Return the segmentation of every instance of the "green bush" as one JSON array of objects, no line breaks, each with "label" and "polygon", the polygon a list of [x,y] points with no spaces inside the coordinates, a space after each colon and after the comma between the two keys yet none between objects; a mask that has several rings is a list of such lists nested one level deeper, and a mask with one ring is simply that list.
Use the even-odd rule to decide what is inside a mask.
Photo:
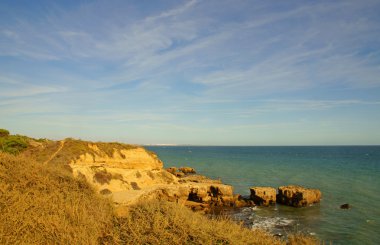
[{"label": "green bush", "polygon": [[0,137],[6,137],[10,135],[8,134],[10,134],[8,130],[4,129],[0,129]]},{"label": "green bush", "polygon": [[20,136],[16,135],[14,136],[13,135],[9,136],[0,138],[0,150],[7,153],[14,154],[14,155],[19,153],[25,149],[27,148],[28,144],[25,138],[25,137]]}]

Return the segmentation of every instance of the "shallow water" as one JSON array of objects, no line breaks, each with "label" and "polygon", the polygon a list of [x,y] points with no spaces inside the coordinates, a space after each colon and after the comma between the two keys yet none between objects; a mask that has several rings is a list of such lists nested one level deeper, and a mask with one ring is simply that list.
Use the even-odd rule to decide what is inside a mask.
[{"label": "shallow water", "polygon": [[[319,189],[324,193],[320,204],[306,208],[293,208],[280,205],[268,208],[242,209],[240,213],[242,218],[251,226],[265,228],[275,233],[285,234],[294,231],[304,231],[328,242],[335,244],[380,244],[380,196],[377,192],[380,187],[380,146],[342,146],[298,147],[212,147],[190,146],[148,146],[150,150],[156,152],[166,167],[175,166],[190,166],[196,168],[198,173],[214,178],[219,178],[225,183],[234,186],[235,193],[249,195],[249,186],[270,186],[277,187],[283,185],[296,184]],[[339,208],[343,203],[348,203],[353,207],[347,211]]]}]

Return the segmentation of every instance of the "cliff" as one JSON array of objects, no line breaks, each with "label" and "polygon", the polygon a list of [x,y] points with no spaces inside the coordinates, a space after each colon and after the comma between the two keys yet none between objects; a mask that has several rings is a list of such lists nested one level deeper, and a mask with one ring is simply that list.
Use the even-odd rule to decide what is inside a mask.
[{"label": "cliff", "polygon": [[85,180],[97,190],[100,194],[111,197],[114,202],[119,205],[129,205],[134,204],[142,200],[152,199],[179,202],[192,207],[194,209],[200,209],[204,210],[212,206],[230,206],[234,204],[233,190],[232,186],[222,184],[222,182],[209,179],[203,176],[194,175],[193,171],[187,172],[179,177],[175,174],[169,172],[163,168],[163,164],[156,154],[147,150],[140,146],[116,143],[91,142],[72,139],[67,139],[60,141],[30,142],[28,149],[22,153],[26,156],[33,157],[44,164],[58,164],[70,169],[74,177]]}]

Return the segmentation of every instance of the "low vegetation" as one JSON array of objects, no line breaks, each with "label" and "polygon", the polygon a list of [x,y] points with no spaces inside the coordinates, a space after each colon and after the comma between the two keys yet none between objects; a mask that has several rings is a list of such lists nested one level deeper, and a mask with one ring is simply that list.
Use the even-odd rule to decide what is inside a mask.
[{"label": "low vegetation", "polygon": [[131,208],[128,214],[124,217],[117,217],[114,222],[116,235],[120,240],[128,244],[225,244],[282,244],[284,243],[265,232],[258,230],[253,231],[242,227],[225,218],[215,219],[210,219],[203,215],[193,212],[187,208],[174,203],[153,201],[151,202],[145,202]]},{"label": "low vegetation", "polygon": [[21,152],[27,148],[28,144],[28,138],[24,136],[16,135],[10,135],[8,130],[2,129],[0,129],[0,151],[12,154],[17,154]]},{"label": "low vegetation", "polygon": [[5,137],[9,136],[10,132],[8,130],[4,129],[0,129],[0,137]]}]

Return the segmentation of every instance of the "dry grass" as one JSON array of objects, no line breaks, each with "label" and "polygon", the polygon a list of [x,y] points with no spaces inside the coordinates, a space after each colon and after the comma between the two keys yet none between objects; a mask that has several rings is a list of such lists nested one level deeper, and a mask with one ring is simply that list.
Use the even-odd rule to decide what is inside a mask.
[{"label": "dry grass", "polygon": [[313,245],[322,244],[317,239],[310,236],[307,236],[301,233],[297,234],[292,234],[288,236],[288,244],[291,245]]},{"label": "dry grass", "polygon": [[47,140],[40,142],[42,144],[39,146],[35,146],[29,145],[27,149],[23,152],[22,151],[22,155],[29,159],[33,159],[38,162],[42,162],[41,163],[46,161],[59,149],[60,145],[59,141],[56,141]]},{"label": "dry grass", "polygon": [[212,220],[200,214],[192,212],[187,208],[174,203],[153,201],[142,203],[130,209],[128,215],[124,217],[115,218],[115,234],[119,239],[128,244],[271,244],[275,245],[284,243],[269,234],[258,230],[255,231],[249,230],[227,219]]},{"label": "dry grass", "polygon": [[72,178],[69,172],[59,168],[48,167],[27,159],[0,153],[0,244],[96,244],[99,237],[103,236],[107,225],[111,223],[113,212],[112,206],[108,200],[100,198],[86,182]]},{"label": "dry grass", "polygon": [[97,142],[93,144],[96,144],[99,149],[100,150],[104,152],[109,156],[112,157],[115,149],[118,150],[124,150],[135,149],[138,147],[135,145],[126,144],[115,142],[106,143],[104,142]]},{"label": "dry grass", "polygon": [[[99,150],[103,152],[110,157],[112,157],[115,150],[130,149],[134,149],[138,146],[113,142],[111,143],[98,142],[94,143],[94,142],[78,140],[70,138],[67,139],[65,139],[65,143],[62,149],[49,163],[56,164],[67,164],[71,162],[71,160],[77,159],[80,155],[88,153],[93,155],[97,153],[87,145],[92,144],[96,144]],[[52,154],[55,152],[48,148],[46,148],[43,154]],[[58,146],[54,149],[58,149],[59,146],[59,142],[57,142]]]}]

